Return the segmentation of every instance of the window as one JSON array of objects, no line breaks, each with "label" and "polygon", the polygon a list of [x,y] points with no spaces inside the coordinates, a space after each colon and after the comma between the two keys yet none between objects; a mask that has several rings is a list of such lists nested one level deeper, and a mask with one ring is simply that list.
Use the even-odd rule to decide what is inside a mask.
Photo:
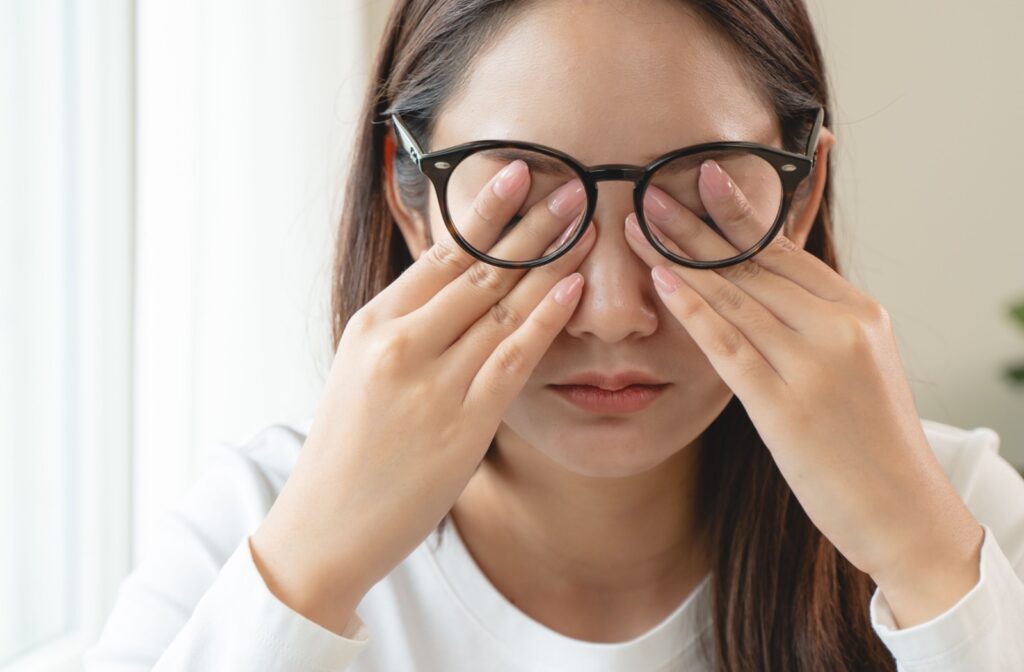
[{"label": "window", "polygon": [[0,546],[0,664],[22,669],[76,669],[79,653],[97,632],[110,606],[116,584],[129,568],[130,492],[132,195],[131,2],[106,2],[102,11],[92,2],[37,0],[0,2],[0,198],[0,373],[0,538],[14,541]]}]

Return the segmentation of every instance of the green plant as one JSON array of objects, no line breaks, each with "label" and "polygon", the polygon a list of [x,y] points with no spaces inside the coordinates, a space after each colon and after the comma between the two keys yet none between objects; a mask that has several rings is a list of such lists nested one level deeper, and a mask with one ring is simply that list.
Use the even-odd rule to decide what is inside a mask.
[{"label": "green plant", "polygon": [[[1018,362],[1007,367],[1004,372],[1005,377],[1012,383],[1016,385],[1024,385],[1024,362]],[[1022,328],[1024,328],[1024,300],[1011,307],[1009,311],[1010,317]]]}]

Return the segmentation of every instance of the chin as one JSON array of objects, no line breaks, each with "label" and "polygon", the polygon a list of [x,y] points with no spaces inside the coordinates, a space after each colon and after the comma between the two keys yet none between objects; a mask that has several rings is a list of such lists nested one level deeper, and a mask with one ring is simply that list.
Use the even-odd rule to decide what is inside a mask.
[{"label": "chin", "polygon": [[518,400],[508,411],[497,433],[498,442],[504,449],[533,451],[568,471],[583,476],[612,478],[631,476],[652,469],[686,447],[702,429],[688,438],[680,427],[666,432],[660,428],[673,426],[669,418],[655,418],[642,412],[625,416],[596,416],[582,423],[579,414],[568,415],[549,406],[534,413],[518,405]]}]

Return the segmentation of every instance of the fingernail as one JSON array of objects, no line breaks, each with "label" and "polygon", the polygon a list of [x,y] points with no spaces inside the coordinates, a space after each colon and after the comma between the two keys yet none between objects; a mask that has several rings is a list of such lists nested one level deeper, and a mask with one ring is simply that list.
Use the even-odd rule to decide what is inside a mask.
[{"label": "fingernail", "polygon": [[651,184],[645,191],[644,198],[644,207],[645,213],[650,220],[660,223],[670,222],[677,209],[670,196],[660,189]]},{"label": "fingernail", "polygon": [[556,286],[554,298],[558,304],[567,305],[574,301],[578,295],[583,284],[583,278],[581,274],[576,272],[560,281]]},{"label": "fingernail", "polygon": [[551,212],[557,216],[566,218],[575,215],[582,207],[586,200],[586,196],[584,188],[581,181],[577,178],[561,186],[553,193],[548,202],[548,207]]},{"label": "fingernail", "polygon": [[662,266],[655,266],[652,271],[653,277],[658,288],[665,293],[673,293],[681,286],[682,280],[676,274]]},{"label": "fingernail", "polygon": [[526,171],[526,163],[520,159],[516,159],[499,172],[493,185],[493,189],[501,198],[506,198],[512,195],[521,185],[525,179]]},{"label": "fingernail", "polygon": [[642,231],[639,226],[635,213],[630,213],[626,218],[625,222],[627,227],[627,231],[637,239],[646,241]]},{"label": "fingernail", "polygon": [[701,174],[712,196],[719,198],[730,196],[733,192],[734,185],[732,181],[716,161],[709,159],[701,163]]}]

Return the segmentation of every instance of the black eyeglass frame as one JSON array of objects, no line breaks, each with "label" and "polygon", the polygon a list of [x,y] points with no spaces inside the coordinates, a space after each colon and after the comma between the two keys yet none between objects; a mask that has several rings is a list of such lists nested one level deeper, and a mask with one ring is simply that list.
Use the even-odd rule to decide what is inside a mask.
[{"label": "black eyeglass frame", "polygon": [[[797,187],[811,172],[816,163],[818,139],[824,118],[824,107],[819,105],[815,111],[815,120],[803,153],[796,153],[762,144],[743,141],[713,141],[673,150],[656,158],[644,166],[628,164],[603,164],[587,167],[568,154],[555,148],[527,141],[507,140],[478,140],[430,152],[424,151],[399,114],[378,118],[375,123],[386,123],[389,119],[397,133],[399,143],[418,168],[433,183],[446,228],[457,244],[477,259],[502,268],[533,268],[552,262],[569,251],[583,235],[592,220],[597,200],[597,182],[608,180],[633,181],[634,206],[640,228],[653,247],[672,262],[692,268],[720,268],[740,263],[767,247],[782,228]],[[460,162],[477,151],[494,148],[514,148],[530,150],[562,160],[576,173],[585,189],[587,204],[583,223],[571,239],[558,249],[541,258],[527,261],[510,261],[496,258],[472,247],[459,233],[453,223],[448,207],[446,189],[451,175]],[[707,150],[743,149],[761,157],[774,167],[783,186],[783,197],[776,219],[768,233],[753,247],[729,259],[714,261],[699,261],[680,257],[671,252],[651,233],[643,214],[643,196],[650,180],[659,166],[682,157]]]}]

